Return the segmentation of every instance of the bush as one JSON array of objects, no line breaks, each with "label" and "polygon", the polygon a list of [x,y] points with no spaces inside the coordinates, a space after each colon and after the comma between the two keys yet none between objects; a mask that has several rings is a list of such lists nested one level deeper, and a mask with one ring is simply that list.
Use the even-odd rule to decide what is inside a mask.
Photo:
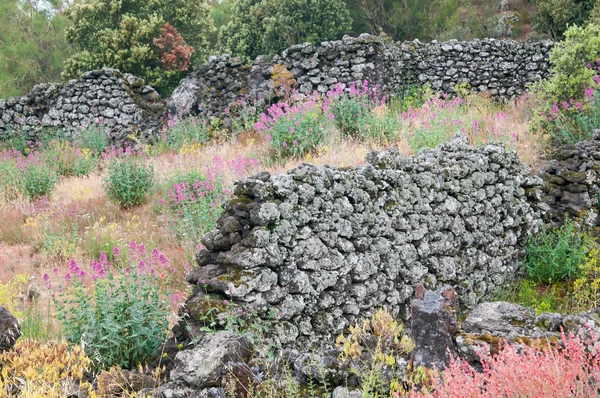
[{"label": "bush", "polygon": [[584,27],[572,26],[565,32],[565,40],[557,44],[550,53],[550,61],[553,73],[551,77],[540,81],[534,85],[534,90],[546,99],[548,103],[567,101],[572,98],[577,101],[584,98],[584,90],[592,85],[592,79],[598,72],[598,60],[600,56],[600,25],[590,24]]},{"label": "bush", "polygon": [[23,174],[22,176],[21,185],[22,193],[31,199],[36,199],[44,196],[48,196],[54,189],[58,179],[55,171],[46,164],[41,163],[35,154],[33,153],[27,157],[26,163],[22,167]]},{"label": "bush", "polygon": [[561,227],[548,230],[544,228],[538,235],[530,237],[527,247],[526,267],[529,277],[535,282],[551,284],[555,282],[575,277],[578,273],[579,269],[590,249],[590,240],[585,234],[577,230],[575,225],[571,220],[567,218]]},{"label": "bush", "polygon": [[315,153],[324,141],[324,133],[327,122],[325,115],[318,105],[316,97],[312,97],[292,105],[282,102],[272,105],[267,112],[262,114],[260,121],[254,126],[258,131],[263,133],[266,141],[270,143],[272,154],[275,159],[301,158],[310,153]]},{"label": "bush", "polygon": [[[86,285],[87,274],[75,261],[71,259],[69,273],[65,275],[66,286],[58,286],[59,292],[55,301],[58,318],[64,328],[65,336],[70,343],[81,344],[85,352],[94,362],[97,369],[107,369],[115,365],[125,368],[131,369],[151,361],[166,337],[168,330],[169,303],[161,293],[161,284],[164,292],[165,276],[173,271],[169,260],[155,248],[149,256],[146,247],[132,242],[129,246],[129,257],[125,256],[119,249],[115,249],[115,261],[110,264],[105,253],[92,263],[91,288]],[[45,280],[49,280],[48,275],[44,275]]]},{"label": "bush", "polygon": [[185,150],[184,148],[202,144],[209,140],[210,136],[207,121],[192,117],[181,120],[176,116],[172,117],[170,115],[166,127],[162,132],[160,141],[154,142],[154,147],[158,149],[166,149],[176,151]]},{"label": "bush", "polygon": [[150,192],[153,186],[153,177],[154,173],[153,168],[142,163],[141,161],[130,156],[125,156],[115,160],[109,165],[108,175],[104,185],[105,190],[109,198],[123,207],[127,208],[145,203]]},{"label": "bush", "polygon": [[171,180],[171,187],[168,191],[168,203],[173,216],[170,220],[173,228],[181,239],[196,245],[204,234],[214,228],[216,222],[221,212],[221,205],[226,198],[223,181],[217,178],[207,179],[194,171],[185,175],[177,176]]},{"label": "bush", "polygon": [[110,146],[109,133],[102,121],[96,124],[90,124],[84,130],[80,132],[75,141],[79,148],[89,149],[94,156],[99,156],[104,150]]},{"label": "bush", "polygon": [[82,149],[70,143],[62,141],[51,141],[45,150],[43,156],[47,164],[52,165],[59,175],[66,176],[85,176],[95,169],[98,163],[97,159],[93,157],[90,149]]}]

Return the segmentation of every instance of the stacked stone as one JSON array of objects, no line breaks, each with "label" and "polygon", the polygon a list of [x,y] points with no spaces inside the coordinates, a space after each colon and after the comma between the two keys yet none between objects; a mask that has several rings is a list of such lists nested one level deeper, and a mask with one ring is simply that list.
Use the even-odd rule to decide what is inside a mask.
[{"label": "stacked stone", "polygon": [[270,60],[264,56],[258,56],[251,65],[243,63],[240,58],[227,56],[211,57],[209,61],[183,80],[168,101],[168,110],[173,115],[185,116],[197,114],[207,118],[217,118],[228,122],[241,116],[236,110],[241,99],[253,104],[246,112],[264,111],[274,97],[272,74],[274,65],[284,65],[296,81],[298,91],[308,95],[314,92],[325,93],[341,82],[346,88],[353,82],[360,84],[367,79],[372,89],[378,84],[383,95],[394,95],[411,84],[419,85],[428,84],[436,91],[454,94],[456,85],[462,85],[474,92],[486,91],[499,100],[511,99],[523,93],[528,85],[549,74],[549,64],[548,59],[553,43],[548,41],[526,44],[513,41],[488,39],[465,42],[450,41],[442,43],[434,42],[425,44],[418,41],[401,43],[384,42],[378,37],[363,34],[356,38],[346,36],[341,40],[324,42],[319,45],[301,44],[292,46]]},{"label": "stacked stone", "polygon": [[225,206],[216,228],[201,239],[205,247],[197,256],[198,267],[188,275],[188,281],[198,287],[187,305],[193,323],[201,324],[200,317],[206,306],[205,290],[219,297],[231,299],[253,309],[266,320],[274,315],[280,320],[274,329],[283,346],[301,347],[331,343],[344,328],[383,306],[407,320],[414,287],[420,281],[429,287],[447,284],[455,287],[463,305],[472,308],[479,299],[516,274],[527,236],[541,225],[541,210],[536,200],[526,195],[541,185],[540,178],[529,176],[529,168],[501,144],[473,149],[462,135],[434,150],[424,150],[414,157],[406,158],[395,152],[369,154],[367,165],[354,169],[341,169],[304,164],[288,173],[275,176],[264,173],[237,183],[234,196]]},{"label": "stacked stone", "polygon": [[562,222],[566,214],[591,226],[597,226],[597,219],[600,190],[599,184],[600,178],[600,130],[596,130],[591,140],[584,141],[554,149],[550,156],[551,159],[539,175],[544,181],[542,198],[550,207],[549,215],[552,221]]},{"label": "stacked stone", "polygon": [[423,44],[417,41],[401,44],[402,52],[411,55],[407,62],[409,68],[420,84],[428,84],[436,91],[453,94],[457,85],[462,85],[474,92],[489,92],[493,97],[501,99],[510,99],[523,94],[528,86],[541,78],[548,77],[550,69],[549,54],[554,42],[548,41],[522,44],[511,40],[477,39],[467,42],[450,41],[441,43],[435,42]]},{"label": "stacked stone", "polygon": [[79,131],[92,124],[100,123],[105,126],[107,132],[113,140],[119,141],[135,130],[141,130],[147,136],[158,130],[160,120],[164,115],[164,105],[156,91],[151,87],[145,84],[144,80],[127,73],[123,74],[113,69],[103,69],[86,73],[78,80],[71,80],[64,84],[41,84],[36,86],[26,95],[18,98],[12,97],[0,101],[0,137],[5,137],[12,130],[20,130],[34,141],[42,128],[64,128],[69,132]]}]

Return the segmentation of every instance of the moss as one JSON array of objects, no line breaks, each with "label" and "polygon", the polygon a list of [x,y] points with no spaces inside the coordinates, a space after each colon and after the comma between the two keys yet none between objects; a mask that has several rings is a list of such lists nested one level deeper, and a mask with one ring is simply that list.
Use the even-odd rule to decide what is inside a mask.
[{"label": "moss", "polygon": [[232,267],[228,269],[228,272],[217,277],[218,280],[224,283],[231,283],[237,286],[248,286],[246,282],[242,279],[246,277],[251,277],[255,275],[253,273],[240,268]]}]

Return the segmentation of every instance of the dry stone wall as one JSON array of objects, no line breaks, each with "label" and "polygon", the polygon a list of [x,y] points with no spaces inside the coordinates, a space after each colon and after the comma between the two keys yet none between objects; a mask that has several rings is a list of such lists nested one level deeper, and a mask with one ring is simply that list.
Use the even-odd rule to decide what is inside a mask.
[{"label": "dry stone wall", "polygon": [[528,234],[537,230],[547,206],[536,200],[542,179],[529,175],[529,168],[501,144],[474,150],[461,135],[433,150],[425,150],[410,158],[395,152],[369,154],[366,165],[353,169],[342,169],[305,164],[287,173],[274,176],[264,173],[236,183],[234,197],[227,203],[215,229],[202,239],[205,249],[197,254],[198,266],[186,278],[197,288],[186,306],[190,314],[189,325],[201,325],[201,316],[207,305],[206,292],[213,294],[217,303],[227,298],[251,309],[264,319],[276,318],[275,334],[283,346],[303,347],[331,343],[342,330],[379,307],[386,307],[395,315],[408,319],[414,286],[421,281],[429,288],[445,284],[455,286],[463,306],[471,309],[481,297],[515,276]]},{"label": "dry stone wall", "polygon": [[111,138],[118,141],[123,139],[133,130],[141,130],[146,135],[150,135],[157,130],[165,111],[164,103],[157,92],[151,87],[145,84],[144,80],[127,73],[122,74],[117,70],[109,69],[86,72],[79,80],[71,80],[67,83],[37,85],[27,94],[21,97],[10,97],[6,99],[0,99],[0,138],[6,138],[14,129],[34,140],[43,128],[58,128],[63,127],[69,131],[78,131],[93,123],[102,123]]},{"label": "dry stone wall", "polygon": [[174,115],[198,114],[208,118],[213,117],[226,120],[238,116],[236,101],[242,98],[248,98],[259,111],[273,99],[273,86],[272,75],[274,65],[283,65],[290,71],[297,83],[298,90],[303,93],[319,92],[324,93],[341,83],[347,86],[352,82],[362,83],[366,79],[373,85],[378,84],[384,94],[395,94],[410,84],[429,84],[434,90],[447,93],[453,93],[457,84],[476,92],[487,91],[497,99],[510,99],[523,93],[528,85],[549,74],[549,52],[554,43],[548,41],[524,44],[513,41],[488,39],[463,42],[458,41],[422,43],[418,41],[401,43],[386,43],[377,37],[364,34],[357,38],[345,37],[341,40],[321,43],[317,46],[306,44],[292,46],[270,60],[265,56],[259,56],[250,64],[243,63],[240,58],[226,56],[214,57],[183,80],[168,101],[169,112]]},{"label": "dry stone wall", "polygon": [[583,222],[589,226],[594,227],[599,225],[598,215],[600,196],[600,130],[595,130],[592,139],[580,142],[576,144],[555,148],[550,155],[551,159],[540,173],[540,177],[544,180],[544,186],[542,192],[542,199],[550,206],[549,217],[552,221],[561,223],[566,215]]}]

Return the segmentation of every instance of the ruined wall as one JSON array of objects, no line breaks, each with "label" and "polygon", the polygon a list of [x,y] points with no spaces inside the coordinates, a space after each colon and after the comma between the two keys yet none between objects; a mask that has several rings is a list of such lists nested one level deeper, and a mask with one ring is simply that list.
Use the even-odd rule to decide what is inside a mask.
[{"label": "ruined wall", "polygon": [[599,226],[598,214],[600,197],[600,130],[596,130],[591,140],[583,141],[573,145],[555,148],[550,155],[550,160],[539,175],[544,181],[544,186],[542,192],[542,200],[550,206],[549,217],[552,221],[562,222],[566,214],[592,227]]},{"label": "ruined wall", "polygon": [[42,128],[47,127],[55,128],[63,127],[70,131],[78,131],[93,123],[102,123],[113,140],[122,140],[131,132],[138,129],[149,135],[156,131],[165,112],[164,103],[153,88],[145,84],[144,80],[127,73],[121,74],[118,70],[104,69],[85,73],[79,80],[71,80],[67,83],[37,85],[27,94],[21,97],[10,97],[6,99],[0,99],[0,139],[5,138],[13,130],[18,130],[34,140]]},{"label": "ruined wall", "polygon": [[423,43],[418,41],[401,43],[384,43],[377,37],[364,34],[357,38],[345,37],[341,40],[321,43],[318,47],[306,44],[292,46],[270,60],[264,56],[257,57],[252,64],[244,64],[240,58],[226,56],[214,57],[183,80],[168,101],[169,112],[174,115],[198,114],[206,118],[215,117],[226,120],[236,116],[236,100],[247,97],[261,110],[273,95],[273,84],[271,79],[274,65],[284,65],[294,76],[299,91],[305,93],[319,92],[324,93],[339,83],[347,85],[351,82],[369,81],[372,85],[379,84],[385,94],[395,94],[409,84],[429,84],[435,90],[452,94],[456,85],[468,84],[472,91],[488,91],[497,99],[510,99],[523,93],[528,85],[549,74],[548,56],[553,44],[549,41],[525,44],[513,41],[488,39],[463,42],[458,41]]},{"label": "ruined wall", "polygon": [[434,150],[425,150],[410,158],[394,152],[370,154],[366,165],[353,169],[303,165],[287,173],[274,176],[264,173],[237,183],[233,198],[227,203],[215,229],[202,239],[205,248],[197,256],[198,266],[186,277],[197,289],[187,304],[191,324],[201,324],[200,319],[207,306],[205,291],[216,295],[216,304],[226,298],[253,308],[265,319],[279,318],[275,330],[283,345],[300,347],[310,343],[319,344],[331,343],[344,328],[379,307],[387,307],[396,315],[407,319],[414,286],[420,281],[431,287],[444,283],[455,286],[463,305],[472,308],[480,297],[501,285],[505,279],[514,277],[527,235],[538,228],[543,209],[529,195],[535,196],[542,180],[529,176],[529,168],[500,144],[473,150],[464,136],[458,136]]}]

